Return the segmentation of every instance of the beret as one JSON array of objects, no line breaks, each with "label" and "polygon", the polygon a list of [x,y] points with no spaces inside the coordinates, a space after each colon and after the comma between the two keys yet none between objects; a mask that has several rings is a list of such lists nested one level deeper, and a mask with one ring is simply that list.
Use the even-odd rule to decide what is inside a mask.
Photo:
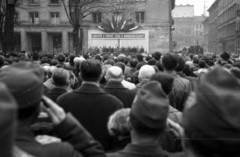
[{"label": "beret", "polygon": [[139,90],[135,99],[132,106],[132,114],[141,122],[146,126],[151,129],[160,129],[165,128],[166,124],[166,120],[168,116],[169,106],[169,100],[167,96],[162,89],[161,84],[155,81],[152,81],[147,83]]},{"label": "beret", "polygon": [[30,107],[38,102],[42,99],[43,89],[43,72],[38,65],[34,64],[30,62],[20,62],[7,67],[3,69],[2,70],[0,74],[0,82],[4,82],[15,99],[19,106],[19,109]]}]

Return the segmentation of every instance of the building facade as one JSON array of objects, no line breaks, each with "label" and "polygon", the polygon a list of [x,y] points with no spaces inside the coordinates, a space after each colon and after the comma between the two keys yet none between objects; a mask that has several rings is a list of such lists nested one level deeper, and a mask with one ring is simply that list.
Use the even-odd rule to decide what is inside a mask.
[{"label": "building facade", "polygon": [[238,51],[238,41],[236,33],[238,28],[237,17],[237,12],[239,1],[240,0],[215,0],[215,1],[209,9],[208,11],[209,13],[209,51],[215,53],[220,53],[224,51],[227,51],[231,53],[238,52],[240,49]]},{"label": "building facade", "polygon": [[203,31],[204,29],[203,34],[203,44],[204,52],[209,52],[208,47],[209,47],[208,43],[209,45],[209,17],[207,17],[203,22]]},{"label": "building facade", "polygon": [[219,0],[218,5],[218,36],[217,34],[218,42],[218,51],[220,52],[225,51],[232,52],[236,52],[236,23],[237,17],[236,13],[237,7],[237,0]]},{"label": "building facade", "polygon": [[236,52],[239,53],[240,53],[240,0],[237,5],[237,14],[236,29]]},{"label": "building facade", "polygon": [[[68,18],[61,0],[30,0],[26,3],[22,4],[16,8],[16,16],[18,23],[15,27],[15,49],[19,51],[24,50],[34,52],[56,53],[65,52],[74,52],[73,41],[73,28],[69,22]],[[169,39],[171,18],[169,12],[175,4],[173,4],[174,0],[169,1],[163,0],[131,0],[131,4],[125,8],[124,15],[124,19],[133,23],[136,22],[138,26],[140,26],[137,33],[142,30],[143,32],[147,31],[146,38],[150,39],[145,41],[142,45],[147,45],[144,51],[151,52],[159,51],[164,52],[168,52],[169,48]],[[104,35],[110,34],[96,28],[105,18],[116,15],[116,12],[107,13],[94,12],[85,17],[82,29],[83,29],[83,52],[88,52],[88,49],[94,46],[105,46],[101,44],[107,41],[99,39],[95,42],[91,42],[93,39],[89,37],[89,33],[97,31]],[[128,40],[126,39],[118,38],[121,36],[115,35],[116,38],[108,39],[112,41],[112,47],[116,46],[116,41],[118,47],[125,47],[129,46],[129,42],[133,42],[135,38],[139,37],[136,33],[136,36],[132,35]],[[122,1],[116,0],[106,0],[110,3],[119,3]],[[137,47],[141,47],[141,41],[138,45],[133,45]],[[124,13],[118,11],[117,14],[121,14],[122,17]],[[130,33],[134,34],[134,30]],[[128,35],[128,32],[124,33]],[[91,45],[93,43],[96,45]]]},{"label": "building facade", "polygon": [[177,42],[176,43],[175,51],[176,49],[177,51],[183,49],[184,47],[197,46],[197,45],[202,46],[203,44],[203,27],[202,22],[204,19],[204,17],[202,16],[194,16],[194,6],[192,5],[179,5],[178,7],[177,5],[173,11],[174,27],[175,29],[173,33],[173,41]]},{"label": "building facade", "polygon": [[216,0],[208,10],[209,14],[209,45],[208,43],[209,48],[208,48],[210,53],[211,52],[216,53],[218,50],[218,40],[217,36],[218,32],[218,12],[219,8],[218,10],[219,1],[217,0]]}]

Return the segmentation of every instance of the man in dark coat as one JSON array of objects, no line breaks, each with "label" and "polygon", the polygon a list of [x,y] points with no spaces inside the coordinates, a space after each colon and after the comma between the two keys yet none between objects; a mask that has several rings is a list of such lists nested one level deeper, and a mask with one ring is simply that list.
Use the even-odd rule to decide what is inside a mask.
[{"label": "man in dark coat", "polygon": [[194,77],[186,76],[183,72],[184,66],[185,68],[186,63],[185,59],[181,56],[178,56],[178,65],[175,69],[175,71],[179,76],[188,80],[191,82],[191,86],[194,91],[197,87],[199,83],[198,79]]},{"label": "man in dark coat", "polygon": [[81,69],[81,76],[83,80],[81,87],[72,92],[63,95],[58,98],[57,103],[67,112],[71,112],[78,120],[93,136],[97,140],[101,143],[106,150],[111,149],[113,142],[112,137],[108,134],[107,125],[108,120],[109,116],[115,112],[116,110],[121,109],[123,105],[120,100],[113,96],[103,91],[99,86],[99,82],[101,78],[102,69],[99,60],[88,60],[82,62]]},{"label": "man in dark coat", "polygon": [[123,104],[124,108],[131,108],[131,106],[135,96],[135,93],[132,91],[124,87],[121,82],[123,80],[124,76],[121,68],[117,67],[118,66],[113,66],[108,69],[106,76],[107,84],[104,88],[104,91],[118,98]]},{"label": "man in dark coat", "polygon": [[46,95],[48,97],[53,101],[56,102],[57,98],[62,95],[62,94],[67,93],[67,87],[69,86],[70,82],[70,75],[68,71],[62,68],[57,68],[59,69],[55,69],[52,76],[52,82],[55,86],[54,88],[49,91]]},{"label": "man in dark coat", "polygon": [[168,53],[162,57],[162,65],[165,73],[169,74],[174,77],[174,80],[173,89],[169,96],[170,100],[170,104],[175,108],[180,111],[183,111],[185,102],[188,96],[192,90],[190,81],[184,78],[182,78],[178,75],[176,74],[175,69],[178,65],[178,59],[176,54]]},{"label": "man in dark coat", "polygon": [[[66,114],[62,108],[57,105],[48,98],[43,96],[43,75],[42,71],[39,66],[34,64],[30,62],[22,62],[10,66],[3,69],[0,75],[0,82],[5,83],[11,93],[16,101],[18,105],[18,116],[17,135],[15,139],[15,142],[18,147],[24,151],[34,156],[39,157],[72,157],[93,156],[97,157],[104,156],[104,152],[100,144],[94,140],[90,134],[83,128],[71,114]],[[41,109],[40,103],[44,100],[46,106],[45,109],[52,121],[55,127],[55,132],[58,137],[65,142],[61,142],[51,143],[43,145],[36,141],[33,133],[30,129],[31,124],[34,123],[38,116]]]},{"label": "man in dark coat", "polygon": [[140,89],[136,98],[133,104],[129,119],[128,124],[131,130],[130,132],[131,136],[131,144],[128,144],[124,149],[120,151],[115,153],[111,153],[106,156],[111,157],[165,157],[169,154],[167,152],[163,151],[162,147],[159,145],[158,141],[160,137],[164,132],[166,128],[166,122],[168,114],[169,106],[169,101],[167,95],[163,91],[159,82],[154,81],[146,84]]}]

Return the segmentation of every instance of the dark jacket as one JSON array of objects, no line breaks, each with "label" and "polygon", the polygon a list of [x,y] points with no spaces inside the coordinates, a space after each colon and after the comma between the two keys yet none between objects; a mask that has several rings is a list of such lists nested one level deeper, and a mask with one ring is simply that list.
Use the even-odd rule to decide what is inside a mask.
[{"label": "dark jacket", "polygon": [[110,153],[106,155],[109,157],[167,157],[169,154],[167,152],[163,151],[161,146],[159,145],[153,144],[143,145],[129,144],[121,151],[114,153]]},{"label": "dark jacket", "polygon": [[34,156],[39,157],[78,157],[87,156],[104,157],[105,155],[103,149],[99,143],[95,141],[92,137],[77,121],[71,114],[68,114],[64,121],[55,128],[55,132],[58,137],[62,139],[62,141],[66,141],[64,142],[59,142],[48,144],[43,145],[35,141],[35,138],[33,133],[31,132],[29,127],[19,125],[17,131],[17,136],[15,140],[16,143],[19,148],[28,153]]},{"label": "dark jacket", "polygon": [[110,82],[109,81],[105,87],[104,86],[104,91],[118,98],[123,104],[124,108],[131,108],[132,103],[135,97],[135,93],[132,91],[124,87],[121,82],[111,81]]},{"label": "dark jacket", "polygon": [[115,152],[123,150],[126,146],[127,145],[130,143],[131,143],[131,138],[129,134],[129,137],[127,137],[117,142],[117,143],[112,150],[108,151],[108,153],[115,153]]},{"label": "dark jacket", "polygon": [[107,123],[110,115],[111,115],[117,110],[123,108],[123,105],[120,100],[113,96],[109,94],[104,92],[101,88],[93,84],[84,84],[74,91],[65,94],[61,96],[57,99],[57,103],[67,112],[71,112],[82,125],[92,134],[95,139],[101,143],[106,150],[111,149],[113,143],[113,138],[109,134],[107,128]]},{"label": "dark jacket", "polygon": [[173,89],[171,93],[169,95],[170,103],[173,107],[182,112],[183,111],[185,102],[188,97],[188,96],[192,90],[191,84],[190,81],[184,78],[181,78],[179,75],[175,74],[173,76],[174,78]]},{"label": "dark jacket", "polygon": [[62,88],[58,88],[56,87],[54,88],[47,93],[46,96],[48,97],[55,102],[56,102],[57,98],[65,93],[67,93],[67,90]]},{"label": "dark jacket", "polygon": [[136,88],[132,90],[135,94],[136,95],[139,89],[147,83],[150,81],[146,79],[144,80],[141,81],[141,82],[136,85]]},{"label": "dark jacket", "polygon": [[191,82],[191,86],[193,90],[197,89],[199,82],[197,78],[196,77],[192,77],[188,76],[181,72],[177,72],[177,73],[179,76],[188,80]]}]

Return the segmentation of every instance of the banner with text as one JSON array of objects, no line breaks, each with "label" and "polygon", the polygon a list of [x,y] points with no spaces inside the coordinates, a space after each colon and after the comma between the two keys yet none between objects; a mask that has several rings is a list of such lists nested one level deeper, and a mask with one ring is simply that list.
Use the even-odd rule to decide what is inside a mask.
[{"label": "banner with text", "polygon": [[143,39],[145,38],[145,34],[91,34],[91,37],[97,39],[105,39],[109,38],[124,39]]}]

